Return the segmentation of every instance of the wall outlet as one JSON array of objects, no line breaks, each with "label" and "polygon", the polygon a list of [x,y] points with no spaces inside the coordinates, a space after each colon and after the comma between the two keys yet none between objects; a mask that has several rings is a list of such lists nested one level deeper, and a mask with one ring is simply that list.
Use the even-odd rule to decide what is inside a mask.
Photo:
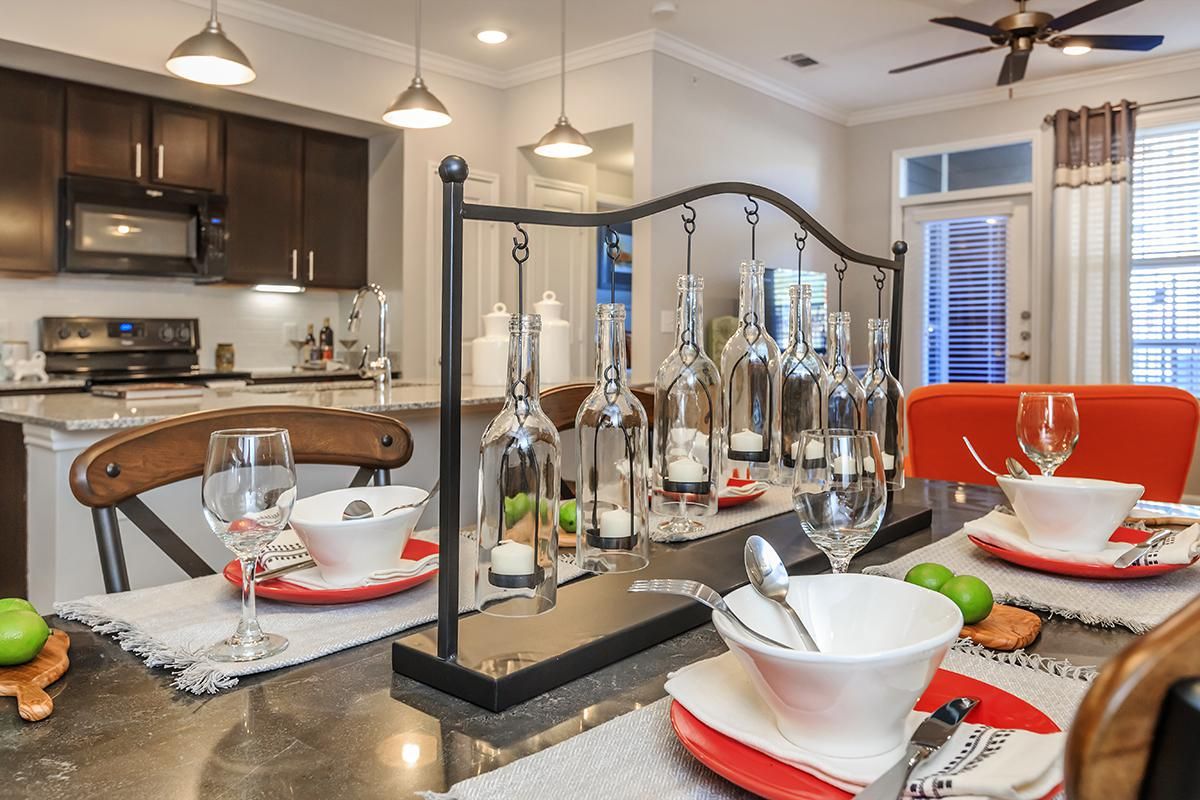
[{"label": "wall outlet", "polygon": [[666,334],[673,333],[675,328],[675,311],[663,310],[660,313],[660,332]]},{"label": "wall outlet", "polygon": [[292,341],[300,341],[303,339],[299,334],[299,327],[297,323],[284,323],[282,327],[283,329],[283,345],[292,346]]}]

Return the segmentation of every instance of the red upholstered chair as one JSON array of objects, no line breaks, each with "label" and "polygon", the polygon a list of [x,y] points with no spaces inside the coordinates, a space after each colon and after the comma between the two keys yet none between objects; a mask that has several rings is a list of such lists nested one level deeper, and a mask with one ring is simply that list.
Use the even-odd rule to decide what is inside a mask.
[{"label": "red upholstered chair", "polygon": [[907,417],[910,446],[907,473],[914,477],[984,484],[994,480],[975,463],[961,440],[966,434],[988,466],[1001,470],[1006,456],[1015,456],[1035,475],[1038,471],[1021,452],[1015,432],[1018,398],[1022,391],[1062,391],[1075,393],[1080,419],[1081,437],[1073,456],[1056,471],[1056,475],[1092,477],[1143,484],[1146,499],[1177,502],[1182,498],[1200,425],[1200,401],[1186,391],[1169,387],[1137,385],[1086,385],[1075,386],[955,383],[918,387],[909,395]]}]

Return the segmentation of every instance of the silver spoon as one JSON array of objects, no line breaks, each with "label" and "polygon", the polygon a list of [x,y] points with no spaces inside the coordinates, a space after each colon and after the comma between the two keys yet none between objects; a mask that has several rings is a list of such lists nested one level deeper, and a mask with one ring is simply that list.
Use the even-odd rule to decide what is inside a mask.
[{"label": "silver spoon", "polygon": [[[370,506],[364,500],[356,499],[347,504],[342,514],[343,521],[369,519],[376,516]],[[396,511],[408,509],[426,504],[440,490],[440,477],[424,498],[408,503],[395,506],[377,516],[386,516]]]},{"label": "silver spoon", "polygon": [[1033,480],[1028,472],[1014,457],[1007,457],[1005,463],[1010,475],[1014,478],[1021,480]]},{"label": "silver spoon", "polygon": [[759,594],[765,598],[777,603],[784,609],[797,631],[806,649],[816,653],[821,651],[796,611],[787,601],[790,585],[790,580],[786,567],[773,547],[762,536],[752,535],[747,539],[744,551],[744,560],[747,573],[751,583]]}]

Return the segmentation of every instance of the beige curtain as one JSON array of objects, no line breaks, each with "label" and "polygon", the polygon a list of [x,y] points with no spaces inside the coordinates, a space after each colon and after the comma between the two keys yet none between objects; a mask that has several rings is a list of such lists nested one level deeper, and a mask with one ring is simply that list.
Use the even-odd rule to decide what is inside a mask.
[{"label": "beige curtain", "polygon": [[1127,383],[1130,377],[1130,336],[1129,289],[1131,208],[1130,182],[1134,137],[1134,107],[1126,100],[1117,105],[1107,104],[1100,108],[1062,109],[1055,114],[1055,165],[1052,216],[1051,382],[1059,383]]}]

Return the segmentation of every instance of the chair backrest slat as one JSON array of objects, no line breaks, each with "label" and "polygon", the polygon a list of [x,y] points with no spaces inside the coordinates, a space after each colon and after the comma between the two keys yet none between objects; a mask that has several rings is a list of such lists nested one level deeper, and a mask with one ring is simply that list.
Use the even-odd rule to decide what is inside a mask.
[{"label": "chair backrest slat", "polygon": [[137,526],[149,539],[190,577],[201,577],[214,574],[214,570],[193,550],[156,514],[138,496],[127,498],[116,507]]}]

